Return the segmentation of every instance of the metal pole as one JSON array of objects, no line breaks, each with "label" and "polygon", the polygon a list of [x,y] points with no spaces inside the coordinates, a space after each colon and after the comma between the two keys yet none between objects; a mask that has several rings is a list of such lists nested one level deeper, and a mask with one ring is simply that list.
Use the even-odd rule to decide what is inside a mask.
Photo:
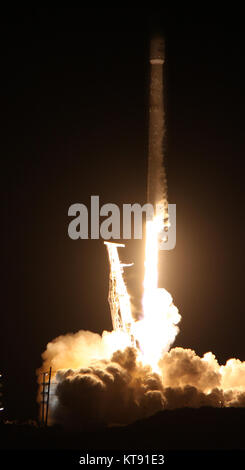
[{"label": "metal pole", "polygon": [[[0,397],[0,411],[0,412],[4,411],[4,408],[2,402]],[[0,380],[2,379],[2,375],[0,373]],[[0,389],[2,387],[2,383],[0,382]],[[0,390],[0,396],[1,398],[2,394]]]},{"label": "metal pole", "polygon": [[46,376],[45,372],[41,375],[43,375],[42,388],[42,416],[41,421],[43,425],[44,423],[44,414],[45,398],[45,385],[46,387],[45,378],[45,374]]},{"label": "metal pole", "polygon": [[49,401],[50,389],[51,377],[52,369],[50,366],[49,375],[48,386],[47,395],[46,410],[46,414],[45,425],[47,426],[48,421],[48,417]]}]

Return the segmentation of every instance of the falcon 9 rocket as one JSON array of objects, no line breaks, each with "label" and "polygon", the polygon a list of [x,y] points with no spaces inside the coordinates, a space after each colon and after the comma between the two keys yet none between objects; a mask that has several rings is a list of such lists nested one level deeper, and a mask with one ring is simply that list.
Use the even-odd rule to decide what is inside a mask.
[{"label": "falcon 9 rocket", "polygon": [[163,67],[165,56],[165,49],[164,40],[160,35],[152,38],[150,45],[150,92],[149,133],[148,166],[147,195],[147,202],[154,206],[155,215],[160,215],[165,225],[167,225],[168,219],[167,188],[165,172],[163,162],[164,158],[163,147],[163,143],[165,131],[164,120],[163,85]]}]

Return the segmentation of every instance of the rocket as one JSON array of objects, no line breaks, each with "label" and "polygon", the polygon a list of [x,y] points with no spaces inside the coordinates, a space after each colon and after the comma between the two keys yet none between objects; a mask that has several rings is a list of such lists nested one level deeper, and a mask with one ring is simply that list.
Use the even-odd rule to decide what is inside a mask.
[{"label": "rocket", "polygon": [[147,201],[149,203],[153,205],[155,214],[159,213],[159,209],[164,222],[168,219],[167,187],[164,166],[164,156],[163,147],[165,131],[164,118],[163,75],[163,66],[165,59],[165,46],[163,37],[156,36],[151,39],[150,46],[150,86],[149,109],[149,136],[148,159]]}]

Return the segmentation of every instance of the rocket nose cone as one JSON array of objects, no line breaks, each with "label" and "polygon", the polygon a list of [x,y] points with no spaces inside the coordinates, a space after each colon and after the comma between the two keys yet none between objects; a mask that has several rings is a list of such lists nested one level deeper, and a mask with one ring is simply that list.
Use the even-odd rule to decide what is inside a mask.
[{"label": "rocket nose cone", "polygon": [[165,45],[164,38],[161,36],[155,36],[151,39],[150,46],[150,61],[156,61],[156,60],[162,63],[164,62],[165,52]]}]

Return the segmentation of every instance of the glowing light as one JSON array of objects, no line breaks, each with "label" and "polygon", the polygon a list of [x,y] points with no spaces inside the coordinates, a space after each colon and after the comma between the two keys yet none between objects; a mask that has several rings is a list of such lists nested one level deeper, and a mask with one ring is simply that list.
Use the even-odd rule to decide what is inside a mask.
[{"label": "glowing light", "polygon": [[131,344],[138,347],[138,360],[151,366],[153,370],[158,371],[158,363],[163,352],[168,350],[173,342],[178,332],[177,324],[179,323],[181,317],[173,303],[172,296],[164,288],[158,288],[158,264],[159,242],[159,234],[162,228],[162,218],[158,213],[152,221],[147,221],[146,228],[145,263],[144,291],[142,300],[143,312],[143,319],[138,321],[134,320],[132,313],[130,302],[130,298],[123,277],[123,268],[125,265],[120,264],[117,248],[125,245],[106,242],[109,256],[110,266],[110,278],[109,299],[114,332],[118,332],[118,340],[120,336],[120,344],[126,347]]},{"label": "glowing light", "polygon": [[158,264],[159,242],[159,234],[162,228],[162,219],[157,214],[152,221],[147,221],[146,226],[145,264],[144,291],[142,300],[144,317],[136,326],[136,336],[141,348],[143,358],[143,362],[149,364],[154,370],[158,371],[158,363],[163,352],[168,350],[175,339],[178,332],[177,325],[181,318],[176,307],[174,306],[171,294],[162,288],[158,288]]}]

